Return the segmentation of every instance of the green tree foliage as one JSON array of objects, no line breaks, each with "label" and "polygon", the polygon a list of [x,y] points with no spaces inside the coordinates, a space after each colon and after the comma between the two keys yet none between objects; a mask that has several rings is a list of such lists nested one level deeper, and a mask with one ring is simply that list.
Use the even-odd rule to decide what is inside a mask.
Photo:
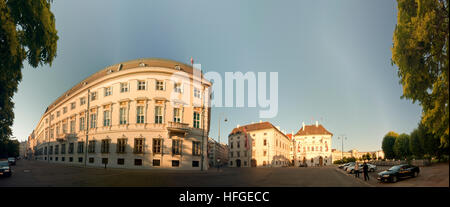
[{"label": "green tree foliage", "polygon": [[1,140],[0,141],[0,158],[15,157],[19,156],[19,147],[20,143],[16,140],[5,139]]},{"label": "green tree foliage", "polygon": [[410,139],[409,142],[411,154],[416,158],[422,158],[424,154],[423,150],[423,146],[421,143],[421,135],[419,131],[419,129],[415,129],[410,135]]},{"label": "green tree foliage", "polygon": [[404,159],[411,155],[409,143],[409,135],[405,134],[401,134],[396,138],[394,146],[395,157],[397,158]]},{"label": "green tree foliage", "polygon": [[[0,0],[0,102],[0,138],[2,145],[12,134],[11,128],[14,118],[12,97],[17,90],[18,85],[22,78],[21,70],[26,59],[32,67],[47,64],[51,64],[56,55],[58,39],[54,16],[50,10],[50,3],[46,0]],[[7,147],[0,147],[1,150]]]},{"label": "green tree foliage", "polygon": [[396,158],[395,157],[394,146],[396,138],[398,137],[398,134],[392,131],[389,131],[384,137],[382,143],[382,149],[385,154],[385,158],[390,159]]},{"label": "green tree foliage", "polygon": [[397,23],[393,36],[392,63],[398,66],[398,73],[403,89],[403,93],[402,98],[410,99],[414,102],[418,101],[423,110],[421,123],[425,125],[432,133],[439,137],[441,149],[448,152],[449,144],[449,59],[449,13],[448,0],[397,0],[398,4],[398,12]]}]

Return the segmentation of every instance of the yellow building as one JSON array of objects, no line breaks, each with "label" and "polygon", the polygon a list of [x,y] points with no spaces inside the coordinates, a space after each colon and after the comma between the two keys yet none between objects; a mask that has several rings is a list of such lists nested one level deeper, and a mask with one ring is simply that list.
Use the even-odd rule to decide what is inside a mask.
[{"label": "yellow building", "polygon": [[189,65],[169,60],[159,59],[138,59],[117,64],[104,68],[71,88],[50,104],[36,126],[30,148],[34,149],[34,157],[38,160],[79,165],[126,168],[207,169],[207,141],[209,129],[210,113],[209,98],[211,83],[202,77],[201,72]]}]

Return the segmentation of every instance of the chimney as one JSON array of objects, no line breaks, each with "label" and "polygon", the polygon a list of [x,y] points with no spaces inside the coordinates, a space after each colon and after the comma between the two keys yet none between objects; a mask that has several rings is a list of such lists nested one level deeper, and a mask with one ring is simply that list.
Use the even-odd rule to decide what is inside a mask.
[{"label": "chimney", "polygon": [[306,123],[302,122],[302,129],[304,132],[305,128],[305,124]]},{"label": "chimney", "polygon": [[316,127],[318,127],[318,121],[316,121]]}]

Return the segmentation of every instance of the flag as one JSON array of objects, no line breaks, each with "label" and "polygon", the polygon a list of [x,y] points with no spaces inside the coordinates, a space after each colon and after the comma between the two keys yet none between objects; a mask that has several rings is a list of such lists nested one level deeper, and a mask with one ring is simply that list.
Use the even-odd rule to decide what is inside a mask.
[{"label": "flag", "polygon": [[190,61],[192,66],[194,64],[194,60],[191,56]]},{"label": "flag", "polygon": [[243,127],[243,131],[245,136],[245,147],[247,151],[248,149],[248,138],[247,133],[245,127]]}]

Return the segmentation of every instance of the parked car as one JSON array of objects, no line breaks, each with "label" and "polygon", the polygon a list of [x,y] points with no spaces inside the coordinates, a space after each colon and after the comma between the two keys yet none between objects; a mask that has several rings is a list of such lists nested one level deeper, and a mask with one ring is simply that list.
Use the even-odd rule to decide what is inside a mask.
[{"label": "parked car", "polygon": [[356,162],[351,162],[346,164],[349,164],[343,167],[344,172],[345,171],[347,171],[347,168],[352,167],[354,167],[355,163]]},{"label": "parked car", "polygon": [[[374,165],[367,163],[368,167],[368,171],[371,172],[375,172],[376,170],[376,165]],[[351,174],[355,173],[354,172],[355,165],[354,165],[350,167],[348,167],[346,171],[350,173]],[[360,172],[363,172],[363,164],[359,164],[359,168],[358,168]]]},{"label": "parked car", "polygon": [[401,178],[411,177],[415,177],[419,175],[420,171],[419,167],[407,164],[403,164],[399,165],[396,165],[385,171],[378,173],[378,177],[377,179],[382,182],[388,182],[386,181],[392,182],[396,182]]},{"label": "parked car", "polygon": [[0,176],[6,176],[8,177],[12,175],[11,166],[10,168],[9,161],[7,160],[0,160]]},{"label": "parked car", "polygon": [[16,159],[14,157],[10,157],[9,156],[8,161],[10,164],[11,165],[16,165]]}]

